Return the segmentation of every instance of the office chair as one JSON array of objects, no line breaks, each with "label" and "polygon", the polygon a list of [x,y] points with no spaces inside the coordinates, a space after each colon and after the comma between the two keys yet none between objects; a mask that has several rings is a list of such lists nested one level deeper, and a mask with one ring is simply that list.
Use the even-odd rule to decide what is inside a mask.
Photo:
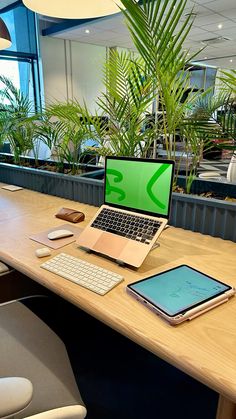
[{"label": "office chair", "polygon": [[59,337],[38,317],[28,308],[23,303],[23,299],[0,304],[0,418],[10,418],[19,419],[23,418],[40,419],[83,419],[86,415],[86,410],[76,383],[65,346]]}]

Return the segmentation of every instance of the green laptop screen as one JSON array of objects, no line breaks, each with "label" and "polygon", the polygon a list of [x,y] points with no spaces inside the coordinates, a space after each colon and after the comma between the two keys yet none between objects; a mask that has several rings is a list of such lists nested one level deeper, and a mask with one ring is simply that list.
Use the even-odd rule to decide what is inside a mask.
[{"label": "green laptop screen", "polygon": [[120,207],[137,210],[141,212],[148,213],[168,217],[169,211],[172,183],[173,162],[164,161],[133,159],[126,159],[112,158],[107,157],[106,164],[105,203],[114,205]]}]

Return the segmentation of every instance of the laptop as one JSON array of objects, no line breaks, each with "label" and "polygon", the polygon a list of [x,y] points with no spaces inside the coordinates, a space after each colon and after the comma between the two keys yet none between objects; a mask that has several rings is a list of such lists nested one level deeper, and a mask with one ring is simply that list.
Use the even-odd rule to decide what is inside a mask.
[{"label": "laptop", "polygon": [[174,162],[170,160],[162,160],[120,157],[109,156],[105,158],[104,202],[88,225],[79,236],[77,244],[82,247],[113,258],[120,262],[139,268],[156,242],[168,221],[170,209],[174,168]]}]

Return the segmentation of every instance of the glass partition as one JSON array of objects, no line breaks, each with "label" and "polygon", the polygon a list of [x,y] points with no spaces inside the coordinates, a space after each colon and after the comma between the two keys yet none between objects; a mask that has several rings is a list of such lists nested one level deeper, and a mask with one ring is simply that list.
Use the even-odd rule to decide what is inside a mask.
[{"label": "glass partition", "polygon": [[12,46],[6,50],[0,51],[0,74],[5,76],[11,79],[15,86],[31,99],[35,106],[35,109],[41,109],[41,103],[40,85],[39,68],[38,42],[37,37],[37,24],[35,14],[17,2],[12,5],[12,9],[9,7],[0,10],[0,15],[6,24],[8,28],[12,41]]}]

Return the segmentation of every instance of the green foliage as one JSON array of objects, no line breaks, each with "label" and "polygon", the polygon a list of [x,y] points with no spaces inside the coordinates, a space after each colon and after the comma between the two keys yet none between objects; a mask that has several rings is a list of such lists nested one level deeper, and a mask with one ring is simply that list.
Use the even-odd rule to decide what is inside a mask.
[{"label": "green foliage", "polygon": [[184,8],[186,4],[186,0],[144,0],[142,7],[138,5],[135,0],[121,0],[126,9],[123,12],[126,18],[128,27],[131,33],[135,46],[145,62],[147,66],[148,73],[157,77],[157,81],[161,77],[163,73],[168,71],[173,74],[183,69],[186,59],[187,53],[182,51],[182,46],[191,28],[190,15],[181,26],[180,19],[183,14]]},{"label": "green foliage", "polygon": [[0,91],[0,142],[3,143],[7,140],[10,144],[10,146],[13,153],[15,162],[20,163],[22,154],[24,155],[33,148],[35,137],[35,129],[33,111],[32,105],[28,98],[23,95],[18,89],[16,89],[11,80],[3,76],[0,76],[0,81],[3,85],[3,87]]},{"label": "green foliage", "polygon": [[215,146],[218,140],[222,138],[223,134],[222,126],[217,121],[215,117],[216,111],[223,106],[228,97],[227,92],[220,92],[218,95],[214,96],[211,88],[200,95],[195,101],[191,108],[187,113],[181,125],[181,133],[185,141],[185,146],[187,157],[186,163],[190,168],[188,175],[186,178],[186,190],[189,194],[192,182],[195,178],[197,173],[197,168],[204,152],[208,151]]},{"label": "green foliage", "polygon": [[97,103],[104,113],[109,116],[109,121],[106,132],[103,132],[103,138],[100,137],[101,153],[106,154],[112,154],[120,156],[137,156],[144,157],[153,139],[153,130],[149,129],[144,130],[145,120],[145,113],[151,104],[153,99],[152,92],[150,88],[150,78],[146,77],[143,60],[139,58],[135,58],[128,52],[123,52],[119,53],[113,49],[104,69],[104,83],[107,91],[99,98]]},{"label": "green foliage", "polygon": [[[187,0],[159,0],[155,1],[151,0],[147,0],[143,1],[143,6],[138,6],[134,0],[122,0],[123,5],[127,8],[123,12],[126,18],[127,24],[136,47],[145,63],[146,75],[147,79],[151,80],[152,94],[156,99],[156,110],[160,108],[162,115],[159,119],[156,111],[156,121],[155,125],[156,129],[156,140],[161,133],[164,138],[168,158],[175,158],[175,144],[176,132],[180,127],[186,112],[190,105],[197,98],[198,94],[193,92],[190,86],[190,74],[189,70],[186,66],[189,60],[194,58],[189,56],[188,51],[183,50],[183,44],[192,26],[191,14],[181,24],[181,20]],[[154,158],[156,152],[154,146]]]},{"label": "green foliage", "polygon": [[32,113],[33,109],[32,110],[32,105],[28,98],[23,95],[14,85],[10,79],[0,74],[0,81],[3,85],[3,87],[0,91],[0,96],[1,100],[0,107],[0,112],[6,112],[10,115],[16,116],[17,114],[21,117],[22,116],[27,116]]},{"label": "green foliage", "polygon": [[55,153],[56,161],[58,162],[59,170],[63,170],[64,162],[68,163],[71,170],[71,174],[75,175],[78,171],[81,152],[81,148],[86,139],[89,138],[89,132],[83,118],[84,113],[83,109],[77,101],[66,103],[55,103],[48,107],[45,113],[42,121],[38,129],[38,134],[43,142]]},{"label": "green foliage", "polygon": [[226,71],[222,71],[223,75],[219,78],[223,84],[222,91],[228,93],[228,98],[224,104],[219,122],[221,124],[224,135],[226,141],[221,143],[219,146],[226,149],[230,149],[234,152],[236,145],[236,86],[236,70],[231,70],[230,72]]},{"label": "green foliage", "polygon": [[233,95],[236,95],[236,70],[231,70],[230,72],[228,71],[222,71],[222,73],[223,75],[219,77],[219,81],[220,79],[223,83],[226,89],[230,90]]},{"label": "green foliage", "polygon": [[213,93],[213,89],[211,88],[201,94],[195,101],[188,115],[195,120],[202,121],[208,121],[213,118],[216,111],[223,106],[228,101],[229,95],[229,91],[222,91],[218,93],[220,94],[214,95]]},{"label": "green foliage", "polygon": [[13,84],[8,78],[0,75],[0,81],[3,85],[0,95],[0,143],[9,142],[14,156],[15,163],[20,164],[29,151],[32,151],[37,166],[38,162],[38,154],[40,142],[44,142],[55,155],[58,170],[62,171],[65,162],[69,164],[72,174],[76,174],[78,170],[78,164],[81,157],[81,148],[85,140],[89,138],[90,132],[87,126],[86,119],[90,118],[88,110],[82,108],[77,101],[66,103],[56,103],[51,105],[41,114],[36,114],[30,100],[23,95]]},{"label": "green foliage", "polygon": [[[233,96],[236,92],[236,72],[228,73],[224,72],[222,78],[225,87],[220,95],[215,96],[210,92],[194,92],[190,85],[190,75],[191,67],[188,63],[197,55],[190,56],[188,51],[183,49],[183,44],[191,28],[193,20],[191,14],[183,19],[184,10],[187,0],[143,0],[141,5],[134,0],[121,0],[126,10],[122,11],[140,58],[128,52],[118,53],[114,48],[110,53],[104,68],[104,80],[105,92],[96,100],[100,110],[92,116],[85,104],[81,105],[75,100],[65,103],[56,103],[51,105],[40,115],[33,115],[29,101],[8,81],[0,78],[6,87],[0,92],[2,99],[0,110],[0,142],[6,139],[10,142],[16,160],[30,149],[36,150],[38,141],[42,140],[53,151],[61,171],[65,162],[69,163],[72,173],[76,174],[83,154],[82,150],[87,139],[94,139],[100,146],[96,151],[103,155],[111,154],[119,156],[150,156],[151,147],[156,158],[156,143],[160,138],[164,140],[167,157],[176,160],[176,137],[180,132],[185,142],[187,187],[189,191],[203,150],[211,147],[213,141],[225,137],[236,140],[236,125]],[[224,109],[221,119],[213,124],[208,122],[213,119],[215,111],[220,108]],[[154,115],[154,121],[149,121],[149,114]],[[189,161],[190,157],[192,168],[189,174]],[[103,116],[109,120],[104,124]]]},{"label": "green foliage", "polygon": [[[191,123],[198,133],[199,138],[204,141],[204,149],[210,149],[213,145],[212,141],[214,141],[214,145],[224,149],[235,150],[236,132],[236,107],[235,103],[236,81],[236,72],[232,70],[232,73],[223,72],[224,76],[218,77],[223,83],[220,91],[217,95],[209,94],[206,92],[196,101],[187,121],[187,123]],[[216,111],[220,110],[219,114],[216,118]]]}]

